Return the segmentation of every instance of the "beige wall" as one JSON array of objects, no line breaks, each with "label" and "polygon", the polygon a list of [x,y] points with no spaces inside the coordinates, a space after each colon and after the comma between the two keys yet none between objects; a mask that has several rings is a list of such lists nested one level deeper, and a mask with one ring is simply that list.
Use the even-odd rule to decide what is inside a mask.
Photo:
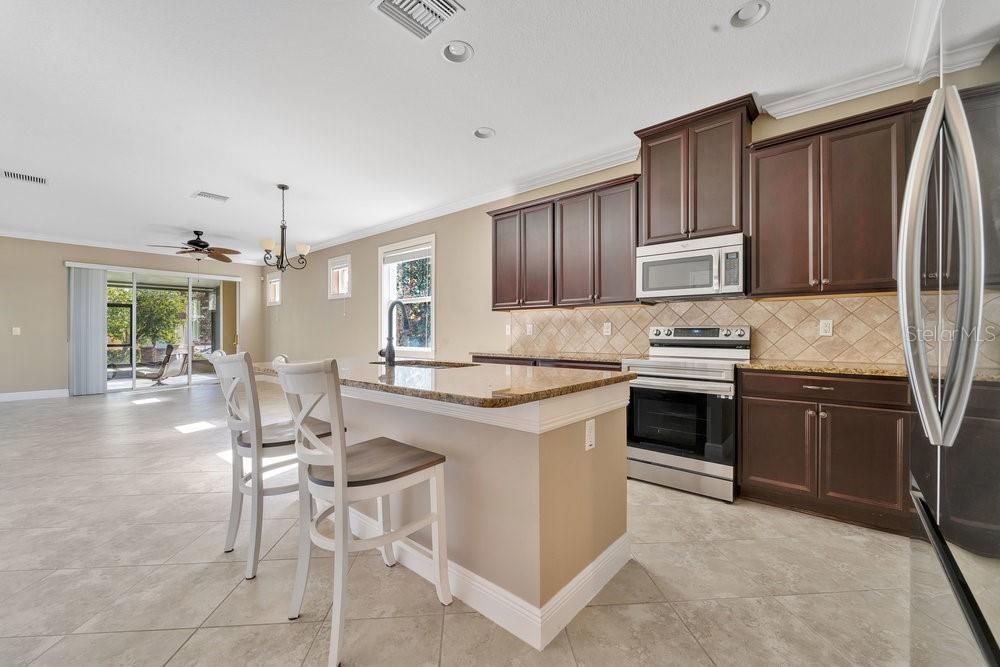
[{"label": "beige wall", "polygon": [[[3,286],[0,303],[0,393],[58,389],[67,388],[68,351],[67,341],[68,283],[66,261],[102,264],[151,269],[196,272],[197,265],[188,258],[0,237],[0,256],[5,257],[0,269],[0,282]],[[237,264],[205,263],[200,266],[205,273],[240,277],[240,334],[242,347],[258,357],[262,352],[260,267]],[[21,328],[21,336],[13,336],[10,329],[16,326]]]},{"label": "beige wall", "polygon": [[[481,349],[506,349],[508,342],[505,330],[509,315],[491,312],[491,225],[487,210],[638,172],[638,162],[631,163],[488,204],[312,253],[307,268],[302,271],[287,271],[283,279],[283,303],[265,309],[265,339],[268,359],[282,352],[294,359],[314,359],[329,356],[367,356],[373,359],[384,341],[378,341],[378,321],[385,314],[378,312],[378,277],[377,256],[379,246],[429,234],[436,235],[435,263],[436,357],[442,359],[465,359],[470,352]],[[352,260],[352,298],[338,300],[327,300],[326,269],[328,258],[350,253]]]}]

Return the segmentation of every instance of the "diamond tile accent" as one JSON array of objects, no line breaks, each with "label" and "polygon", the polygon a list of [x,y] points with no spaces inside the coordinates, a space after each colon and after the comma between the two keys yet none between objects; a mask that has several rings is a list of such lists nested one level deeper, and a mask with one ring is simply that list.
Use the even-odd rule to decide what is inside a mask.
[{"label": "diamond tile accent", "polygon": [[[805,299],[743,299],[672,301],[648,305],[627,305],[590,308],[511,311],[511,351],[525,355],[566,352],[597,352],[627,355],[642,355],[648,352],[647,332],[650,326],[730,326],[748,323],[753,329],[751,353],[754,358],[791,360],[902,363],[901,335],[899,329],[896,295],[887,294],[876,296],[857,296]],[[1000,368],[1000,290],[986,290],[983,331],[978,334],[981,341],[980,365]],[[953,293],[942,298],[944,320],[939,328],[947,335],[954,335],[953,319],[957,299]],[[951,348],[950,340],[927,341],[929,362],[936,363],[939,354],[946,357]],[[928,296],[923,302],[928,330],[937,331],[937,297]],[[834,336],[817,336],[820,319],[834,320]],[[612,337],[603,336],[601,328],[609,320],[613,326]],[[526,324],[534,325],[534,336],[526,336]]]}]

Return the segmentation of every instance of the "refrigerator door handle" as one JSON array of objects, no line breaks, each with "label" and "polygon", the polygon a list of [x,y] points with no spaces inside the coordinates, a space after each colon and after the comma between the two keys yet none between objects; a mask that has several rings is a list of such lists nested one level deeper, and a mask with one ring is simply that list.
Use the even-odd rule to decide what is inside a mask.
[{"label": "refrigerator door handle", "polygon": [[957,299],[954,343],[949,360],[942,415],[942,446],[953,446],[964,417],[975,376],[981,333],[985,266],[981,186],[973,140],[959,92],[954,85],[943,88],[945,141],[949,162],[952,167],[950,181],[956,202],[959,251],[959,282]]},{"label": "refrigerator door handle", "polygon": [[943,427],[930,375],[923,339],[923,315],[920,297],[920,259],[929,177],[933,162],[935,140],[944,118],[944,96],[941,90],[936,90],[930,99],[913,151],[913,155],[905,186],[900,221],[899,243],[897,251],[898,283],[898,297],[904,358],[916,404],[923,428],[931,444],[940,445],[942,441]]}]

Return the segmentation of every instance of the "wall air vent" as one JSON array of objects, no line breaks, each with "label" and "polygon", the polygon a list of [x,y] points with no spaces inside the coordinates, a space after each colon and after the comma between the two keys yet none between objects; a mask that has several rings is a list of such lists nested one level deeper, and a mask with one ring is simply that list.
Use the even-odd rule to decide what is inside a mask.
[{"label": "wall air vent", "polygon": [[3,171],[4,178],[42,185],[47,184],[47,178],[10,171]]},{"label": "wall air vent", "polygon": [[454,0],[374,0],[371,6],[397,23],[419,38],[424,39],[447,20],[466,8]]},{"label": "wall air vent", "polygon": [[202,198],[224,203],[230,199],[231,197],[215,193],[204,191],[200,191],[195,193],[191,196],[194,198]]}]

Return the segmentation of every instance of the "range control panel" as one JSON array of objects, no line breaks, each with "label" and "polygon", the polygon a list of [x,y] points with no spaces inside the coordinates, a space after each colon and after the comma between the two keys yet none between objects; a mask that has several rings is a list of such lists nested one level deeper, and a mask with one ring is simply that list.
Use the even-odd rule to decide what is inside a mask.
[{"label": "range control panel", "polygon": [[734,325],[726,327],[676,327],[656,326],[649,328],[649,339],[651,343],[673,341],[679,342],[686,341],[694,342],[701,341],[729,341],[748,342],[750,338],[750,327],[746,325]]}]

